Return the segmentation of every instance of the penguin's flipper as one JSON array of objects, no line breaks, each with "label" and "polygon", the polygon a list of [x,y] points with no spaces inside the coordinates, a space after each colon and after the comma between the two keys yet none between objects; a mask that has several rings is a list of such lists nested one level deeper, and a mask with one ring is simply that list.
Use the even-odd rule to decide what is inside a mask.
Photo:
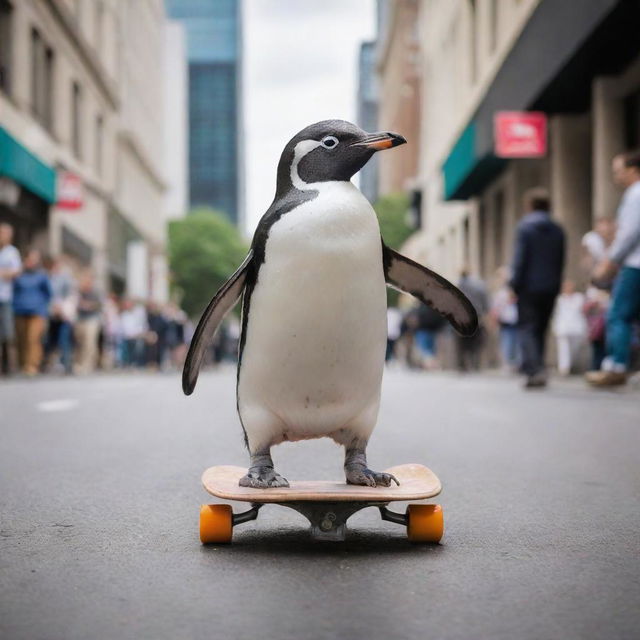
[{"label": "penguin's flipper", "polygon": [[229,279],[220,288],[206,308],[198,324],[191,342],[184,366],[182,380],[182,387],[185,395],[190,395],[195,388],[200,368],[207,349],[225,315],[232,309],[242,294],[245,284],[248,269],[253,257],[253,251],[251,250],[241,265]]},{"label": "penguin's flipper", "polygon": [[420,264],[392,250],[383,243],[383,257],[386,282],[391,286],[414,296],[427,305],[431,307],[447,319],[458,333],[464,336],[472,336],[478,328],[478,321],[477,312],[467,297],[455,286],[443,277]]}]

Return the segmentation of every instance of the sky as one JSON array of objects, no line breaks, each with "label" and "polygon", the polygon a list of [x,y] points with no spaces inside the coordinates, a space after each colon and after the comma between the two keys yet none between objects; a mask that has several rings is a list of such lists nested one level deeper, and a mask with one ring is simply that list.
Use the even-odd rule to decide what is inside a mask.
[{"label": "sky", "polygon": [[258,221],[272,202],[275,191],[276,167],[282,150],[289,139],[305,126],[324,119],[336,118],[356,121],[357,61],[360,42],[375,38],[375,0],[244,0],[244,96],[246,219],[246,231],[251,236]]}]

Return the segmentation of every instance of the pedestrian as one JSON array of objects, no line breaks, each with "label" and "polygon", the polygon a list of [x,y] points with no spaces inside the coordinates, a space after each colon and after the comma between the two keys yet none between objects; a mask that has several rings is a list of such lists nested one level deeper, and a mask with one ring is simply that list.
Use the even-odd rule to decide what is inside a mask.
[{"label": "pedestrian", "polygon": [[43,357],[43,339],[45,332],[52,292],[50,281],[46,273],[41,267],[41,256],[39,251],[31,248],[24,257],[23,264],[23,271],[13,280],[13,308],[15,319],[19,361],[21,369],[28,377],[35,376],[39,371]]},{"label": "pedestrian", "polygon": [[159,304],[150,300],[147,305],[147,313],[148,331],[146,337],[146,363],[159,370],[162,369],[167,343],[168,321]]},{"label": "pedestrian", "polygon": [[591,358],[590,371],[596,371],[600,369],[606,353],[606,317],[610,299],[609,292],[591,285],[587,290],[585,296],[585,301],[583,309],[587,324],[588,332],[588,337],[591,349]]},{"label": "pedestrian", "polygon": [[167,342],[171,358],[171,363],[175,368],[179,368],[183,365],[186,347],[185,340],[185,332],[186,314],[174,303],[169,303],[165,309],[165,313],[168,319]]},{"label": "pedestrian", "polygon": [[13,235],[13,227],[6,223],[0,223],[0,373],[8,375],[11,369],[10,362],[11,356],[10,352],[14,337],[13,292],[13,281],[21,273],[22,263],[18,249],[12,245]]},{"label": "pedestrian", "polygon": [[122,339],[120,327],[120,306],[118,298],[116,294],[112,292],[105,298],[103,305],[101,322],[104,338],[104,346],[102,356],[101,368],[108,370],[122,365],[121,359],[122,355]]},{"label": "pedestrian", "polygon": [[485,330],[484,325],[485,317],[489,310],[489,302],[487,288],[484,282],[479,278],[471,275],[469,268],[465,266],[461,271],[458,287],[467,297],[476,310],[478,317],[478,329],[472,337],[463,337],[456,334],[456,345],[457,367],[460,372],[473,371],[479,371],[481,366],[481,355],[485,340]]},{"label": "pedestrian", "polygon": [[426,369],[435,369],[438,367],[437,354],[437,340],[438,332],[444,327],[446,322],[442,316],[430,306],[422,304],[417,309],[417,315],[418,325],[415,331],[414,341],[421,357],[422,367]]},{"label": "pedestrian", "polygon": [[417,308],[413,307],[405,312],[401,325],[401,335],[397,342],[397,348],[409,369],[423,368],[423,354],[417,344],[416,338],[416,334],[420,326],[420,320]]},{"label": "pedestrian", "polygon": [[565,257],[565,234],[561,227],[551,219],[551,204],[547,189],[535,188],[526,192],[523,201],[525,214],[517,227],[511,280],[510,284],[517,297],[518,315],[518,333],[523,372],[526,376],[525,388],[544,387],[547,383],[544,358],[546,335],[549,322],[561,284]]},{"label": "pedestrian", "polygon": [[123,342],[123,353],[122,362],[125,367],[140,367],[145,365],[145,339],[148,329],[147,316],[146,311],[143,305],[128,299],[124,299],[122,305],[122,310],[120,314],[120,326]]},{"label": "pedestrian", "polygon": [[78,309],[75,333],[77,346],[76,367],[78,373],[87,375],[96,368],[98,357],[98,343],[101,326],[101,316],[102,304],[101,297],[95,285],[94,278],[91,272],[87,271],[80,278],[78,290]]},{"label": "pedestrian", "polygon": [[603,216],[596,220],[594,228],[585,234],[582,239],[581,244],[583,252],[582,265],[584,270],[590,277],[596,265],[600,263],[606,256],[607,251],[613,240],[615,235],[615,222],[611,217]]},{"label": "pedestrian", "polygon": [[566,279],[562,286],[562,291],[557,300],[552,325],[553,332],[556,338],[557,344],[558,372],[563,376],[570,375],[576,356],[585,340],[587,333],[587,325],[584,313],[585,296],[576,290],[574,282]]},{"label": "pedestrian", "polygon": [[587,373],[587,381],[595,386],[607,387],[626,383],[630,362],[634,323],[640,317],[640,150],[619,154],[614,158],[612,166],[614,182],[625,189],[618,211],[615,238],[605,257],[596,267],[593,274],[594,282],[604,286],[617,275],[613,289],[607,318],[606,337],[606,356],[602,363],[601,370]]},{"label": "pedestrian", "polygon": [[500,350],[503,369],[508,372],[516,372],[520,364],[517,329],[518,316],[516,295],[508,285],[510,272],[508,266],[501,266],[496,273],[497,289],[492,299],[491,310],[491,317],[498,326]]},{"label": "pedestrian", "polygon": [[66,374],[72,374],[73,356],[73,324],[76,320],[77,310],[77,285],[72,275],[59,258],[50,258],[45,261],[52,289],[52,297],[49,312],[49,322],[47,334],[45,353],[45,363],[49,361],[54,353],[58,352],[63,369]]},{"label": "pedestrian", "polygon": [[395,306],[389,306],[387,309],[387,342],[385,360],[387,363],[394,359],[395,359],[395,345],[401,334],[402,316],[402,312]]}]

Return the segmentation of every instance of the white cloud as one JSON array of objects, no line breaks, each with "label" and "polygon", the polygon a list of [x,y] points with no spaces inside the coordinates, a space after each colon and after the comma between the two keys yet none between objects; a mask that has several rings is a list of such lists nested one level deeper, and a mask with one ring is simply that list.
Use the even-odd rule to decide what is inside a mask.
[{"label": "white cloud", "polygon": [[357,58],[360,43],[375,37],[374,0],[246,0],[244,4],[244,88],[246,210],[247,229],[250,235],[271,202],[275,189],[276,168],[283,146],[299,130],[316,121],[332,118],[339,118],[354,121],[356,116]]}]

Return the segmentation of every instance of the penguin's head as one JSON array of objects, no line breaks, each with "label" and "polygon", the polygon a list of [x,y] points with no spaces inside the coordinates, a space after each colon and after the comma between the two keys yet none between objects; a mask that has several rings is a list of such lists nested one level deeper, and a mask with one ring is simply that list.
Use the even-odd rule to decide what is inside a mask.
[{"label": "penguin's head", "polygon": [[406,143],[405,138],[400,135],[388,132],[368,133],[352,123],[341,120],[326,120],[311,125],[302,130],[288,142],[282,154],[278,168],[278,193],[292,185],[299,189],[312,188],[312,184],[330,181],[347,181],[364,166],[377,151],[394,147]]}]

